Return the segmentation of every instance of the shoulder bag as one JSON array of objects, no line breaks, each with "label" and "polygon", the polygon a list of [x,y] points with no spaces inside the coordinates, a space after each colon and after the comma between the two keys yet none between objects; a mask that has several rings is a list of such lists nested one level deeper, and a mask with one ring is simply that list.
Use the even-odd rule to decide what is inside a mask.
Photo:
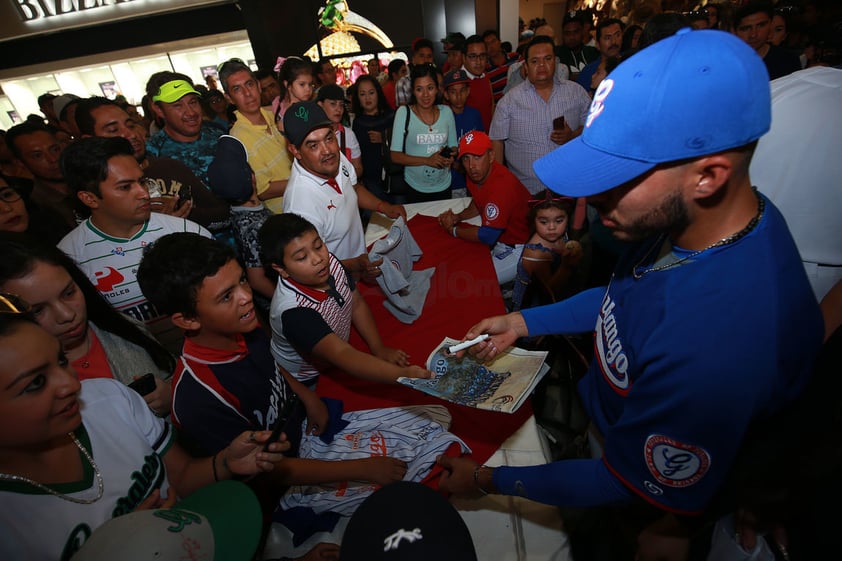
[{"label": "shoulder bag", "polygon": [[[403,195],[413,192],[412,188],[406,182],[404,178],[404,166],[396,163],[392,160],[391,153],[391,139],[389,134],[383,134],[383,151],[384,186],[386,193],[393,195]],[[410,107],[404,106],[406,110],[406,115],[404,129],[403,144],[401,152],[405,153],[406,147],[406,141],[410,116]]]}]

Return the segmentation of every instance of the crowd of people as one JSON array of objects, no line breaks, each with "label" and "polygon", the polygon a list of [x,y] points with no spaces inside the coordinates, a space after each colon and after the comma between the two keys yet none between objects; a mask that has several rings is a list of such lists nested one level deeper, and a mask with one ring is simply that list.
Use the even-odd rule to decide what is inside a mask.
[{"label": "crowd of people", "polygon": [[[708,3],[693,10],[594,18],[590,11],[565,13],[559,38],[546,22],[534,21],[513,51],[494,29],[470,36],[453,31],[440,41],[447,60],[437,66],[434,41],[415,39],[406,63],[397,57],[384,69],[376,57],[352,84],[339,83],[332,61],[289,56],[272,69],[254,70],[238,58],[220,62],[215,80],[199,86],[183,73],[159,71],[148,78],[142,115],[123,99],[44,94],[38,100],[44,115],[4,131],[0,202],[0,420],[0,495],[9,507],[0,517],[2,558],[69,559],[109,519],[138,510],[159,510],[225,479],[246,478],[261,500],[264,527],[276,517],[279,499],[289,486],[361,481],[380,486],[442,470],[441,491],[464,494],[502,493],[597,512],[599,532],[619,532],[604,557],[692,559],[698,541],[729,513],[740,512],[729,534],[745,552],[757,551],[757,532],[769,530],[769,546],[787,558],[792,519],[764,518],[761,506],[727,490],[747,442],[756,442],[769,423],[815,395],[820,353],[837,344],[842,316],[842,266],[834,186],[840,163],[833,157],[842,85],[839,54],[817,24],[816,3],[749,1],[737,7]],[[466,198],[466,203],[437,217],[443,233],[487,248],[510,314],[482,319],[464,337],[491,336],[467,351],[489,362],[513,344],[552,346],[554,333],[593,336],[593,360],[578,389],[589,418],[592,456],[527,468],[489,468],[461,455],[456,439],[431,415],[411,418],[438,428],[421,469],[408,457],[347,458],[329,450],[310,457],[306,443],[319,438],[323,449],[352,422],[317,396],[318,378],[331,367],[379,384],[434,376],[400,349],[387,346],[356,284],[376,281],[382,262],[369,260],[363,230],[372,213],[407,218],[405,205]],[[339,559],[342,547],[321,543],[301,559]],[[798,146],[809,166],[787,175],[788,158]],[[34,535],[31,526],[43,517],[53,520],[49,535]],[[349,344],[351,328],[360,333],[368,353]],[[830,410],[828,426],[840,423]]]}]

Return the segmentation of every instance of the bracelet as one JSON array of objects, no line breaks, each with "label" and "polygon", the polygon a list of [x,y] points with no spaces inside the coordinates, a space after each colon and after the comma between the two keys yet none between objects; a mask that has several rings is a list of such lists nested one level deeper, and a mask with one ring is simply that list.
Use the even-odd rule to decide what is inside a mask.
[{"label": "bracelet", "polygon": [[488,495],[488,493],[481,485],[479,481],[479,473],[481,469],[488,466],[482,465],[477,465],[473,473],[473,478],[476,486],[479,491],[484,495]]},{"label": "bracelet", "polygon": [[452,229],[452,235],[454,238],[458,238],[457,231],[457,226],[454,225]]},{"label": "bracelet", "polygon": [[220,452],[218,452],[213,455],[212,460],[212,467],[214,480],[215,482],[219,482],[218,473],[217,475],[216,460],[219,453]]}]

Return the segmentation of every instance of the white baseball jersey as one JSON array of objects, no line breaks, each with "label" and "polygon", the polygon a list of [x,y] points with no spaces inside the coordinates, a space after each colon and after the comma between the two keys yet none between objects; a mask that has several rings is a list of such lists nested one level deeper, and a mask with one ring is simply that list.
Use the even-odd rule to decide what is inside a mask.
[{"label": "white baseball jersey", "polygon": [[[443,453],[452,443],[459,443],[463,453],[470,453],[470,448],[455,435],[447,431],[451,418],[446,408],[439,405],[425,405],[375,409],[345,413],[342,418],[350,423],[329,443],[323,442],[319,436],[304,435],[299,450],[299,458],[333,460],[347,460],[381,456],[387,456],[405,461],[408,466],[404,481],[421,481],[429,474],[435,464],[437,456]],[[285,509],[296,507],[309,507],[317,514],[330,511],[345,515],[351,515],[365,498],[380,486],[370,482],[347,481],[334,484],[293,486],[282,499],[281,506]]]}]

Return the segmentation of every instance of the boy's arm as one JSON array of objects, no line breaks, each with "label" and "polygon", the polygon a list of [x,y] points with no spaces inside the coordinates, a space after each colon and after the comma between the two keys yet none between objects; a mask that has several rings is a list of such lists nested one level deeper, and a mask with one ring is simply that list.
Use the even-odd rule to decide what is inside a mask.
[{"label": "boy's arm", "polygon": [[358,350],[334,333],[330,333],[321,339],[313,348],[313,354],[319,358],[354,376],[371,381],[386,383],[395,383],[398,377],[427,378],[433,377],[430,372],[418,366],[401,367],[370,354]]},{"label": "boy's arm", "polygon": [[408,356],[404,351],[388,347],[384,345],[380,336],[372,313],[369,307],[357,289],[352,290],[352,323],[371,350],[372,354],[386,361],[402,366],[409,366]]},{"label": "boy's arm", "polygon": [[299,353],[308,353],[352,375],[365,379],[378,382],[393,383],[400,377],[427,378],[432,377],[432,373],[418,366],[401,367],[365,352],[359,351],[333,332],[331,328],[315,310],[308,308],[292,308],[283,312],[283,335]]},{"label": "boy's arm", "polygon": [[292,376],[287,370],[278,365],[277,367],[293,393],[294,392],[306,410],[308,424],[305,433],[318,435],[322,433],[327,426],[329,421],[329,413],[326,405],[317,394]]},{"label": "boy's arm", "polygon": [[248,267],[246,270],[246,275],[250,286],[261,295],[267,299],[271,300],[275,290],[275,286],[266,275],[265,269],[262,267]]}]

